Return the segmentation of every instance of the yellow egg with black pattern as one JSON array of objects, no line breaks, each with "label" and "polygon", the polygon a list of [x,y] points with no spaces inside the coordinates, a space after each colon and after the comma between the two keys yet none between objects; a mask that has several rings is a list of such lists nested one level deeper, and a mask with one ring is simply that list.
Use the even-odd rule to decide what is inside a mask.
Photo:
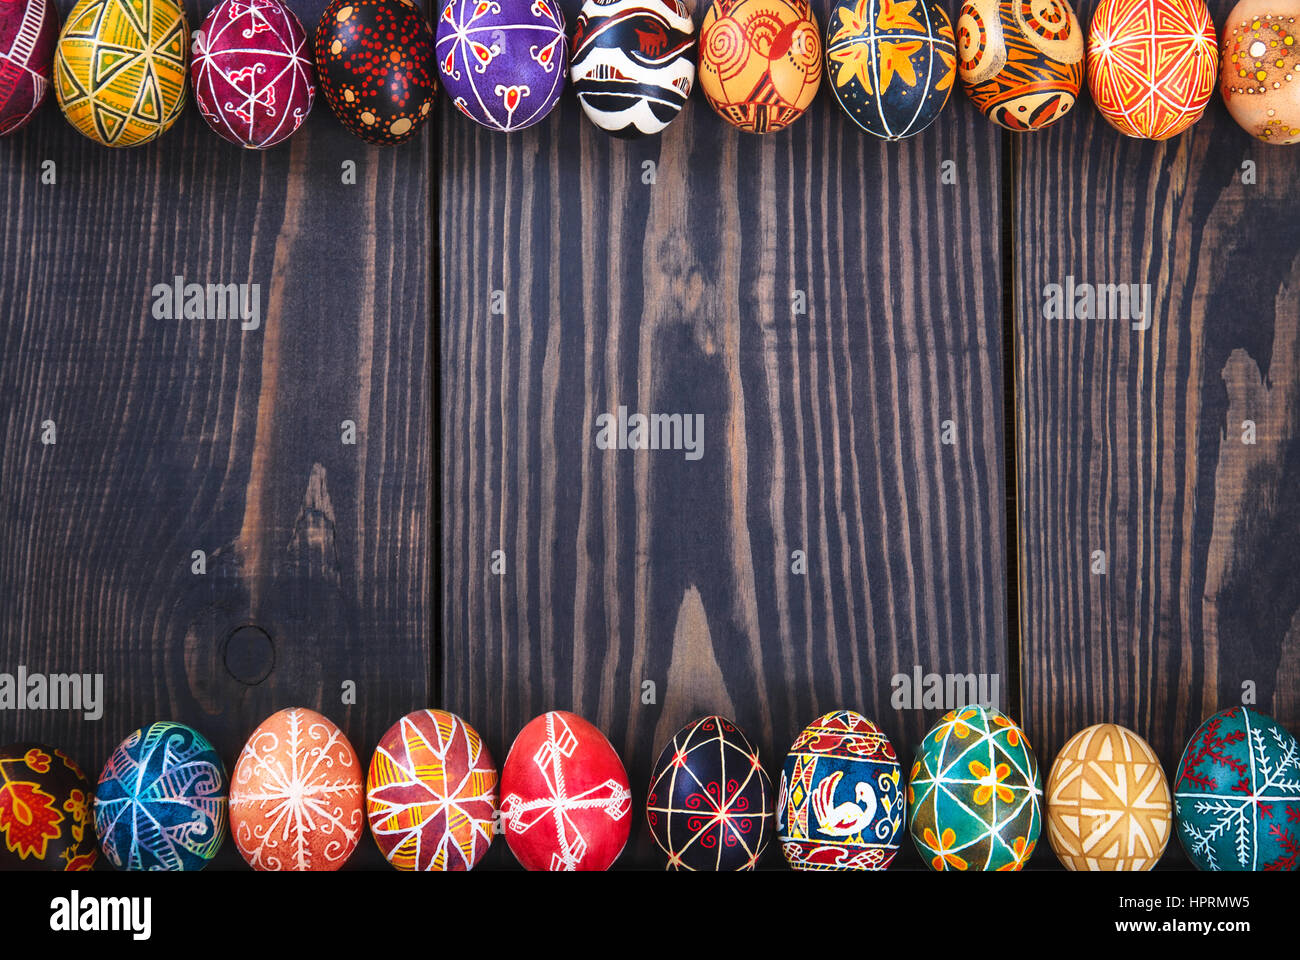
[{"label": "yellow egg with black pattern", "polygon": [[83,135],[103,145],[113,147],[131,147],[151,142],[172,127],[186,104],[190,35],[183,7],[170,0],[79,0],[67,17],[58,40],[54,68],[54,83],[57,100],[68,122]]}]

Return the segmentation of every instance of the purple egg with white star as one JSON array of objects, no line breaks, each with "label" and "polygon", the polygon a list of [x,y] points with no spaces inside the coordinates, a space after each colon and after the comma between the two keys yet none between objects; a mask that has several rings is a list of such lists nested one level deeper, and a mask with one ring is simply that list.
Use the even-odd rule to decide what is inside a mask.
[{"label": "purple egg with white star", "polygon": [[564,87],[568,64],[568,48],[563,14],[555,0],[444,0],[438,19],[436,35],[436,52],[442,83],[459,111],[487,128],[505,132],[520,130],[539,122],[553,110]]},{"label": "purple egg with white star", "polygon": [[194,38],[190,74],[195,100],[204,119],[215,132],[232,143],[252,149],[265,149],[281,142],[298,129],[310,111],[315,93],[315,77],[305,31],[295,14],[278,0],[222,0],[206,17]]}]

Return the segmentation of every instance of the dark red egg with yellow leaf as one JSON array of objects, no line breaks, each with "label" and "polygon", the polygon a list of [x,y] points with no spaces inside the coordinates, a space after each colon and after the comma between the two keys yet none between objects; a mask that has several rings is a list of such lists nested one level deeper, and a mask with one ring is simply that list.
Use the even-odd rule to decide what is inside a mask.
[{"label": "dark red egg with yellow leaf", "polygon": [[411,139],[431,115],[437,92],[432,30],[420,9],[409,0],[334,0],[324,10],[313,41],[319,87],[331,109],[348,130],[368,143],[395,144]]},{"label": "dark red egg with yellow leaf", "polygon": [[89,782],[75,762],[60,750],[41,744],[26,742],[0,748],[0,870],[43,870],[66,871],[90,870],[96,860],[97,850],[92,821],[93,792]]}]

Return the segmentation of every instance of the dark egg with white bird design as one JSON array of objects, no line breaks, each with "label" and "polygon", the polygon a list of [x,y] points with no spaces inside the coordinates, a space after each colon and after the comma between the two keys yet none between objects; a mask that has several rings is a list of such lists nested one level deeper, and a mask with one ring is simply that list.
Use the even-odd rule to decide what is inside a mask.
[{"label": "dark egg with white bird design", "polygon": [[647,823],[671,870],[728,871],[753,869],[773,836],[773,793],[770,779],[762,767],[757,749],[737,726],[728,719],[716,715],[700,718],[678,731],[664,747],[652,771],[646,806]]},{"label": "dark egg with white bird design", "polygon": [[803,871],[886,869],[899,851],[905,815],[900,763],[888,737],[874,722],[851,710],[836,710],[819,717],[799,734],[786,757],[779,781],[776,808],[776,829],[785,858],[793,869]]},{"label": "dark egg with white bird design", "polygon": [[432,31],[420,9],[408,0],[334,0],[325,8],[315,33],[314,48],[319,85],[325,99],[342,124],[355,135],[373,144],[396,144],[412,138],[431,113],[437,90]]},{"label": "dark egg with white bird design", "polygon": [[660,132],[678,115],[686,103],[695,81],[696,35],[690,13],[680,0],[586,0],[577,20],[572,45],[571,83],[586,115],[593,123],[615,136],[629,139]]}]

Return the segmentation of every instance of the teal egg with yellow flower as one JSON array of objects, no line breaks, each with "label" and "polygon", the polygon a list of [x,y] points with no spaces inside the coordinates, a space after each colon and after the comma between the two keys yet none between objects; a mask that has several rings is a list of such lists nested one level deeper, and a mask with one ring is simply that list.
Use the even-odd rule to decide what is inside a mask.
[{"label": "teal egg with yellow flower", "polygon": [[933,870],[1020,871],[1031,855],[1040,834],[1042,789],[1038,764],[1029,741],[1018,725],[999,711],[969,704],[946,714],[922,741],[909,775],[907,802],[911,835],[926,864]]},{"label": "teal egg with yellow flower", "polygon": [[933,122],[946,105],[956,79],[957,49],[951,21],[941,6],[933,0],[838,0],[829,17],[825,48],[827,72],[835,98],[847,115],[863,130],[885,140],[901,140],[919,133]]}]

